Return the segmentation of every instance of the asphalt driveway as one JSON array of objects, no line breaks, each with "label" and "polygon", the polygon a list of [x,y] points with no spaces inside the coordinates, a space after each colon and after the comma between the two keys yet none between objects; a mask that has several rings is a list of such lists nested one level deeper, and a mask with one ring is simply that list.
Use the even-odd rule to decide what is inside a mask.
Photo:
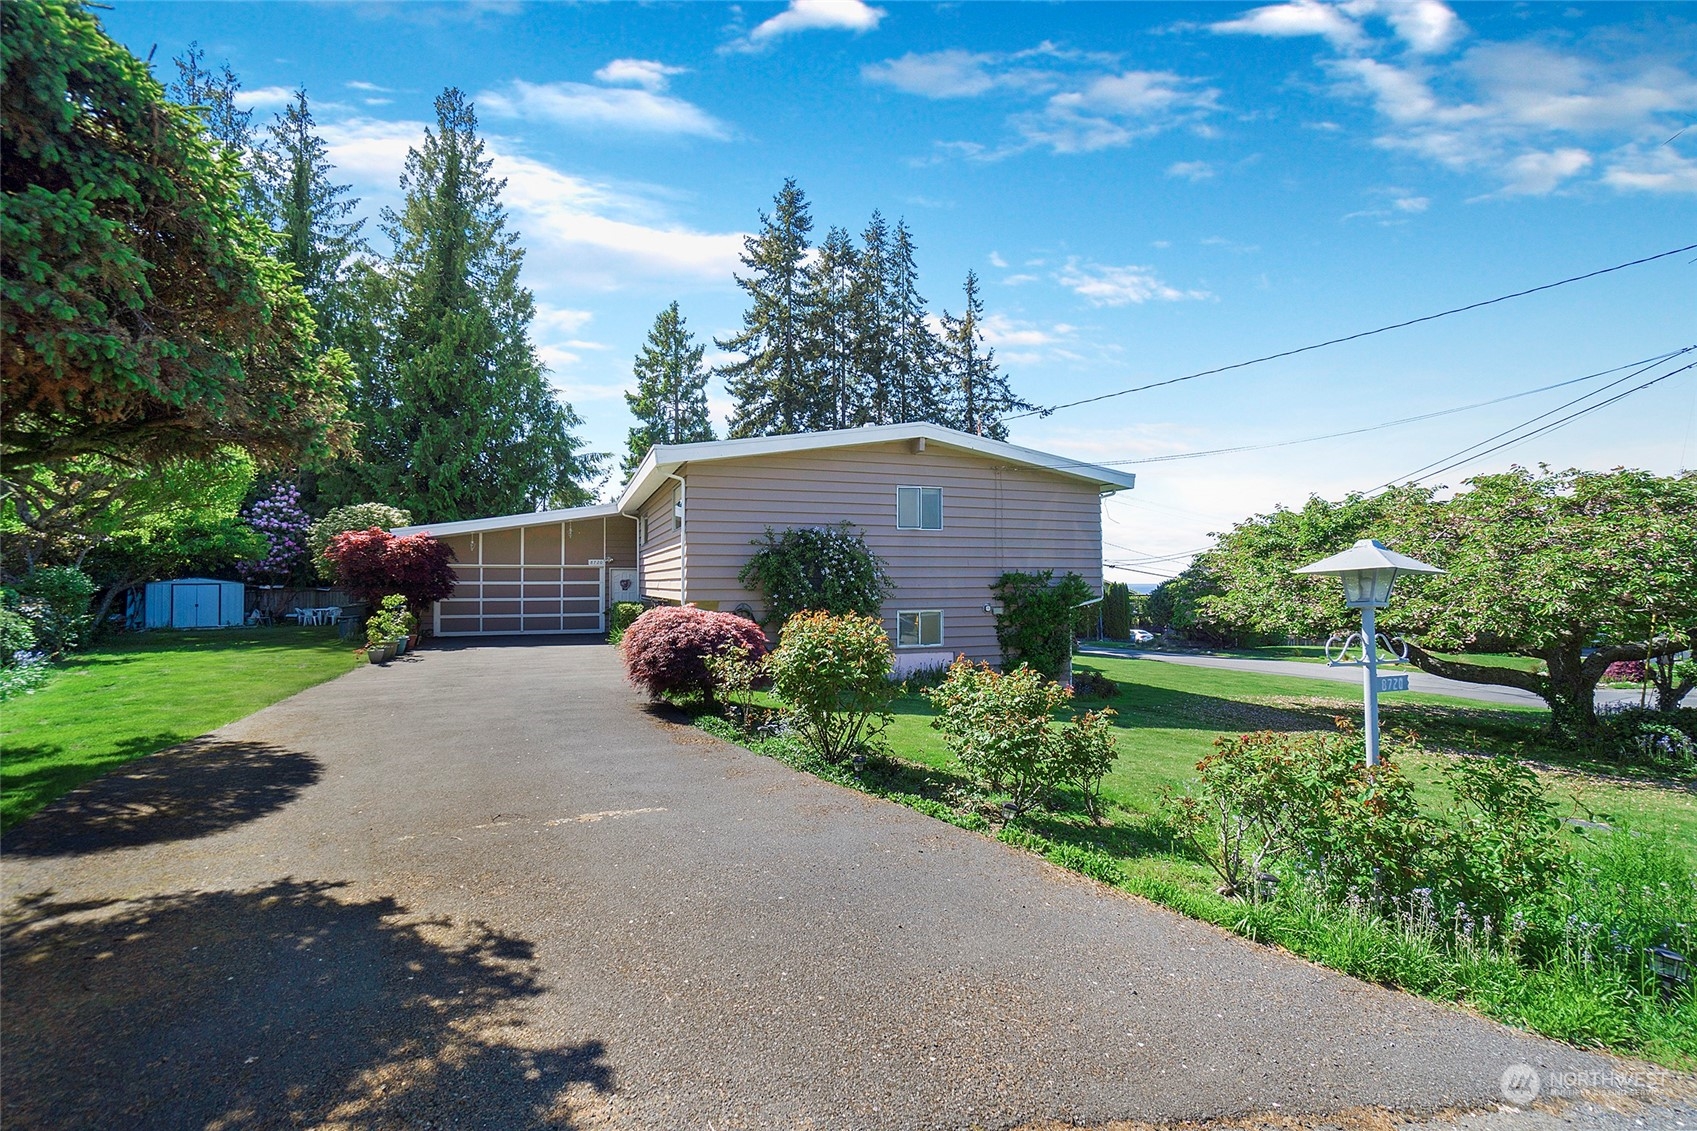
[{"label": "asphalt driveway", "polygon": [[1414,1110],[1498,1103],[1503,1070],[1518,1063],[1592,1084],[1634,1071],[1623,1062],[1522,1035],[1475,1017],[1341,977],[1069,875],[987,839],[810,778],[650,713],[604,646],[536,644],[434,650],[321,685],[189,746],[144,760],[74,794],[6,838],[2,1077],[7,1127],[249,1128],[254,1127],[1006,1127],[1037,1121],[1170,1120],[1267,1112],[1301,1115],[1383,1103]]}]

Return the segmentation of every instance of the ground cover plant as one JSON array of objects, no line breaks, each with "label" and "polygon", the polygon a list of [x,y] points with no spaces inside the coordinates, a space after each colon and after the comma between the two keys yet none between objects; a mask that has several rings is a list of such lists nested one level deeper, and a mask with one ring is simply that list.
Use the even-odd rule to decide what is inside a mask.
[{"label": "ground cover plant", "polygon": [[0,723],[0,826],[9,827],[74,787],[129,761],[198,736],[351,669],[358,659],[332,628],[284,627],[206,632],[155,632],[125,636],[69,656],[46,685],[7,701]]},{"label": "ground cover plant", "polygon": [[[1666,779],[1647,766],[1631,771],[1549,745],[1546,712],[1423,695],[1385,697],[1385,725],[1402,736],[1392,747],[1392,776],[1370,782],[1348,755],[1360,742],[1333,721],[1361,714],[1348,689],[1319,687],[1311,680],[1111,658],[1079,657],[1078,670],[1104,673],[1116,684],[1111,725],[1121,753],[1100,783],[1100,826],[1077,788],[1064,785],[1012,820],[1004,819],[1005,794],[966,769],[933,724],[937,711],[916,689],[894,700],[882,752],[858,772],[820,760],[792,736],[772,729],[752,736],[710,713],[701,726],[804,769],[1040,854],[1053,863],[1365,979],[1451,1002],[1577,1044],[1613,1048],[1678,1067],[1697,1066],[1697,1003],[1689,989],[1673,1003],[1663,1002],[1643,968],[1643,947],[1664,942],[1690,954],[1697,915],[1697,798],[1688,779]],[[1170,805],[1200,781],[1197,763],[1217,754],[1217,740],[1287,756],[1291,745],[1328,747],[1311,781],[1285,781],[1286,797],[1309,808],[1306,833],[1242,872],[1237,897],[1221,895],[1222,879],[1188,840]],[[1350,837],[1342,817],[1369,814]],[[1396,865],[1376,874],[1367,853]],[[1264,870],[1277,882],[1254,883]]]}]

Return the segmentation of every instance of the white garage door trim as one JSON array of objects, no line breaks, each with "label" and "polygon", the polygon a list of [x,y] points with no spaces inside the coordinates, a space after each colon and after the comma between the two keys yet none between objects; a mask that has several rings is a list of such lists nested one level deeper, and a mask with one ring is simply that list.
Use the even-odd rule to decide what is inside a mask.
[{"label": "white garage door trim", "polygon": [[[433,625],[436,636],[601,634],[606,631],[606,584],[604,564],[538,564],[526,562],[527,528],[519,526],[520,542],[519,563],[487,562],[483,559],[484,537],[478,536],[477,581],[460,581],[449,599],[457,604],[477,602],[477,628],[442,629],[442,601],[434,606]],[[568,619],[581,621],[593,616],[594,627],[560,628]],[[513,576],[490,581],[489,570],[513,571]],[[562,524],[559,549],[562,562],[566,556],[565,528]],[[455,613],[452,618],[461,624],[471,619],[470,611]],[[489,620],[502,621],[502,627],[487,627]],[[499,603],[499,610],[486,609],[486,603]],[[536,610],[538,604],[552,604],[552,609]],[[499,587],[497,594],[487,595],[490,587]],[[519,627],[507,627],[516,617]],[[517,613],[508,607],[516,601]],[[593,608],[583,607],[593,600]],[[509,589],[518,588],[516,597]]]}]

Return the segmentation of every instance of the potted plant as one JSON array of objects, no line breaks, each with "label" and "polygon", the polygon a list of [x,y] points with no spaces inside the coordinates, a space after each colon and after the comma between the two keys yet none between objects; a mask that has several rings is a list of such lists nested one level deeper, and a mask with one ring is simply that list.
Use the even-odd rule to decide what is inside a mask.
[{"label": "potted plant", "polygon": [[375,649],[378,655],[370,661],[374,663],[383,663],[399,654],[401,650],[400,642],[407,634],[405,599],[396,594],[383,598],[377,611],[367,621],[368,658]]}]

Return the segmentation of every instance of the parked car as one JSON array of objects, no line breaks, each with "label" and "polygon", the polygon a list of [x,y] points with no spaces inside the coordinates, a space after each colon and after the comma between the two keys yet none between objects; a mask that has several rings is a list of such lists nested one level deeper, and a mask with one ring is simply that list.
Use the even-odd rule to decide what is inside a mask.
[{"label": "parked car", "polygon": [[1137,644],[1152,644],[1155,638],[1151,632],[1141,629],[1132,629],[1130,633],[1130,641]]}]

